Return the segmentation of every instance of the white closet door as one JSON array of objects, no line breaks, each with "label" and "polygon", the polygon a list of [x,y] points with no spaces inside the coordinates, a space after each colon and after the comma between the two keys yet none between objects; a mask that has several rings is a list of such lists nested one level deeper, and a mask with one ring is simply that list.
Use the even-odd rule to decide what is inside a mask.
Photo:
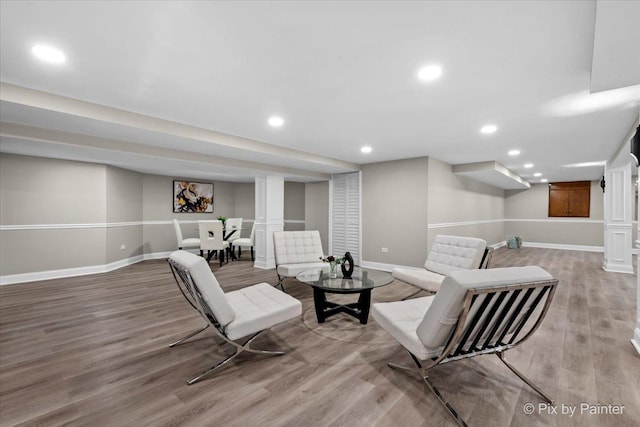
[{"label": "white closet door", "polygon": [[355,263],[359,265],[361,261],[361,243],[360,208],[361,204],[360,185],[360,172],[333,175],[331,183],[332,192],[331,197],[331,233],[330,252],[335,256],[342,256],[345,252],[350,251]]}]

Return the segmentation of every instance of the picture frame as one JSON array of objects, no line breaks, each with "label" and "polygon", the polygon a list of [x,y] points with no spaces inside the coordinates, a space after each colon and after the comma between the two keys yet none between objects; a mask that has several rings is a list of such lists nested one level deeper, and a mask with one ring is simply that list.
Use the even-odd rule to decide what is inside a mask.
[{"label": "picture frame", "polygon": [[180,180],[173,180],[173,213],[213,213],[213,183],[209,183]]}]

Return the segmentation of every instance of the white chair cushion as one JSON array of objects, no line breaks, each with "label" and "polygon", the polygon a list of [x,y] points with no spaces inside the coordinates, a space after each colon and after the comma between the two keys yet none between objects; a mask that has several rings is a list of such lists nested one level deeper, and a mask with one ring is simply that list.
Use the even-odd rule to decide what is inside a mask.
[{"label": "white chair cushion", "polygon": [[424,266],[427,270],[447,276],[453,271],[468,269],[478,269],[487,244],[485,240],[476,238],[444,235],[437,235]]},{"label": "white chair cushion", "polygon": [[434,293],[438,291],[445,276],[440,274],[423,269],[399,268],[393,268],[391,273],[395,278],[420,288]]},{"label": "white chair cushion", "polygon": [[383,303],[376,303],[372,305],[372,317],[376,320],[378,324],[397,340],[401,345],[421,360],[425,360],[438,355],[436,352],[427,350],[418,337],[416,332],[418,326],[423,319],[425,314],[431,305],[435,297],[429,296],[402,301]]},{"label": "white chair cushion", "polygon": [[300,273],[307,270],[312,269],[316,269],[320,268],[327,271],[329,270],[329,264],[322,262],[318,262],[314,263],[308,263],[294,264],[278,265],[277,269],[277,273],[282,276],[291,277],[295,277]]},{"label": "white chair cushion", "polygon": [[174,252],[170,255],[170,259],[187,269],[192,278],[218,322],[222,325],[227,325],[236,318],[236,314],[231,306],[228,302],[226,297],[205,259],[196,255],[185,251],[180,250]]},{"label": "white chair cushion", "polygon": [[233,246],[238,247],[238,246],[243,247],[250,247],[254,245],[251,242],[250,238],[238,238],[233,241]]},{"label": "white chair cushion", "polygon": [[183,239],[182,242],[181,247],[184,248],[192,248],[196,247],[199,248],[200,246],[200,239],[198,238],[186,238],[188,239]]},{"label": "white chair cushion", "polygon": [[234,340],[253,334],[294,318],[300,316],[302,312],[302,305],[298,300],[264,282],[231,292],[226,294],[227,299],[236,314],[235,319],[226,326],[226,332],[229,339]]},{"label": "white chair cushion", "polygon": [[542,268],[535,266],[527,266],[525,267],[512,267],[508,268],[464,270],[452,272],[444,281],[441,288],[435,296],[430,308],[417,328],[417,335],[428,352],[441,352],[449,337],[463,307],[464,297],[468,289],[475,289],[489,287],[498,287],[510,285],[517,285],[529,282],[551,280],[552,276]]},{"label": "white chair cushion", "polygon": [[275,258],[277,265],[288,264],[311,263],[316,263],[323,255],[322,246],[319,231],[315,230],[309,230],[305,231],[282,231],[273,233]]},{"label": "white chair cushion", "polygon": [[195,246],[200,247],[200,239],[199,239],[196,237],[190,237],[190,238],[182,240],[182,246],[183,248],[188,246],[189,247]]}]

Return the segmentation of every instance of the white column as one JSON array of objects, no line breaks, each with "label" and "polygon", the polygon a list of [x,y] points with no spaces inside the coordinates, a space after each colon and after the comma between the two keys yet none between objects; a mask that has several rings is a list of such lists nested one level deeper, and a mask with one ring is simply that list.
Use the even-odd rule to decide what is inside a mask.
[{"label": "white column", "polygon": [[273,232],[278,231],[282,231],[284,227],[284,178],[271,176],[255,178],[255,227],[254,242],[255,258],[254,267],[266,269],[275,268],[275,262],[273,240]]},{"label": "white column", "polygon": [[[640,262],[638,263],[637,280],[637,304],[636,321],[636,325],[634,331],[633,337],[631,341],[638,353],[640,354]],[[638,248],[637,257],[637,261],[640,260],[640,221],[638,221],[638,231],[636,243],[636,248]],[[640,217],[640,197],[638,203],[638,212]],[[640,167],[638,173],[640,178]]]},{"label": "white column", "polygon": [[604,262],[603,269],[607,271],[633,274],[632,253],[633,244],[632,239],[632,204],[633,198],[631,174],[631,161],[624,166],[605,168],[605,192],[604,196],[605,210]]},{"label": "white column", "polygon": [[[633,338],[631,338],[631,343],[635,347],[637,352],[640,354],[640,274],[638,274],[637,281],[638,291],[637,296],[638,294],[636,305],[636,327],[633,331]],[[640,255],[637,256],[638,264],[638,270],[640,273]],[[640,248],[640,240],[636,240],[636,247]],[[638,227],[638,233],[640,233],[640,227]],[[638,206],[640,209],[640,202]]]}]

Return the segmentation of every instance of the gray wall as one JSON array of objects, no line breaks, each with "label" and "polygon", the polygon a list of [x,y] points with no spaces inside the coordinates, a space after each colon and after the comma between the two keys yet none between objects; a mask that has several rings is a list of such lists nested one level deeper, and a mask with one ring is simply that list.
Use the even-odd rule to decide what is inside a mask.
[{"label": "gray wall", "polygon": [[127,224],[106,229],[106,262],[109,263],[143,254],[142,246],[143,238],[143,226],[139,223],[142,219],[142,212],[143,176],[139,173],[118,168],[106,166],[106,223],[119,223],[138,222],[134,225]]},{"label": "gray wall", "polygon": [[[429,227],[428,248],[430,248],[436,235],[445,234],[482,238],[490,244],[495,244],[505,240],[504,211],[505,213],[504,190],[464,177],[453,174],[451,165],[433,158],[429,158],[428,189],[429,196],[428,213]],[[437,224],[461,223],[465,222],[479,222],[474,224],[441,227]],[[425,251],[423,262],[426,257]]]},{"label": "gray wall", "polygon": [[[363,165],[362,166],[362,259],[366,261],[399,265],[420,266],[424,264],[428,247],[428,204],[430,197],[428,189],[429,158],[419,158]],[[388,253],[381,252],[381,248],[388,248]]]},{"label": "gray wall", "polygon": [[308,230],[318,230],[320,234],[323,248],[326,254],[328,251],[328,235],[329,213],[329,182],[318,182],[316,183],[309,183],[305,184],[305,228]]},{"label": "gray wall", "polygon": [[520,235],[524,242],[530,242],[569,245],[604,246],[604,240],[603,222],[604,216],[604,197],[598,181],[592,181],[590,197],[590,218],[548,218],[548,184],[538,184],[532,185],[531,189],[523,191],[506,191],[505,198],[506,235]]},{"label": "gray wall", "polygon": [[[292,231],[305,230],[305,202],[305,184],[297,182],[284,182],[284,218],[285,222],[284,227],[284,231]],[[288,222],[290,221],[297,221],[295,222]]]},{"label": "gray wall", "polygon": [[[0,157],[0,225],[17,225],[38,226],[56,224],[93,224],[106,222],[106,166],[102,165],[15,155],[2,153]],[[105,264],[106,231],[104,227],[92,228],[58,228],[7,230],[0,231],[0,275],[7,275]]]},{"label": "gray wall", "polygon": [[[4,229],[0,231],[0,276],[82,267],[100,266],[152,253],[160,253],[175,250],[177,242],[171,219],[179,219],[184,238],[197,236],[197,220],[214,219],[220,215],[245,218],[242,235],[249,236],[255,212],[255,187],[253,183],[214,182],[214,212],[207,214],[173,214],[172,209],[173,177],[147,175],[110,166],[89,163],[6,154],[0,155],[0,224]],[[305,229],[305,183],[285,183],[285,220],[301,221],[290,225],[294,229]],[[177,181],[192,178],[176,177]]]},{"label": "gray wall", "polygon": [[234,183],[234,216],[237,217],[243,218],[243,229],[241,232],[240,237],[249,237],[251,232],[255,215],[255,183]]}]

